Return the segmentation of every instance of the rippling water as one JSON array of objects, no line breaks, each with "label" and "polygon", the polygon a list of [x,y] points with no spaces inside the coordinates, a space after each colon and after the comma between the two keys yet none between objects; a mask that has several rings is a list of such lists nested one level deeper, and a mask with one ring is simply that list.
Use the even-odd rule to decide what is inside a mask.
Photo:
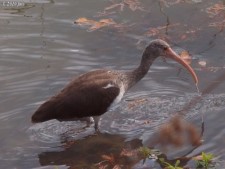
[{"label": "rippling water", "polygon": [[[56,165],[60,168],[67,168],[76,164],[72,162],[72,157],[81,160],[81,153],[85,164],[91,165],[100,161],[93,156],[89,157],[89,151],[98,154],[105,153],[98,149],[94,149],[96,145],[122,147],[129,141],[140,140],[131,145],[140,146],[149,142],[158,128],[177,112],[186,109],[185,119],[200,127],[202,113],[205,121],[204,143],[189,155],[196,155],[202,151],[214,153],[221,161],[225,161],[225,132],[224,113],[225,109],[224,76],[225,61],[224,34],[223,29],[207,26],[212,22],[220,22],[219,14],[213,18],[207,16],[206,10],[215,3],[222,4],[219,0],[212,2],[208,0],[204,2],[190,1],[178,4],[168,3],[161,6],[155,1],[140,1],[144,10],[131,11],[126,4],[123,12],[117,9],[110,14],[102,16],[103,9],[113,4],[107,1],[56,1],[52,0],[32,1],[1,1],[0,1],[0,116],[0,152],[0,168],[33,168],[44,166]],[[176,51],[188,50],[192,55],[192,64],[200,79],[199,87],[202,94],[200,99],[192,80],[186,71],[175,63],[158,59],[154,64],[146,77],[127,93],[123,101],[117,106],[101,117],[100,125],[102,133],[99,137],[94,135],[93,127],[88,127],[82,122],[58,122],[54,120],[34,125],[29,121],[32,114],[42,102],[60,90],[73,77],[90,70],[104,67],[115,69],[132,69],[138,64],[142,51],[151,39],[166,36],[169,40]],[[107,18],[112,18],[118,23],[123,24],[123,28],[105,28],[90,32],[87,27],[75,25],[73,20],[84,17],[96,20]],[[166,33],[165,29],[153,37],[146,34],[149,29],[167,25],[165,24],[180,25],[176,27],[169,27]],[[67,139],[74,141],[74,147],[70,149],[63,147]],[[170,155],[172,159],[185,150],[173,150]],[[207,63],[206,67],[199,66],[199,60]],[[61,161],[56,157],[61,156]]]}]

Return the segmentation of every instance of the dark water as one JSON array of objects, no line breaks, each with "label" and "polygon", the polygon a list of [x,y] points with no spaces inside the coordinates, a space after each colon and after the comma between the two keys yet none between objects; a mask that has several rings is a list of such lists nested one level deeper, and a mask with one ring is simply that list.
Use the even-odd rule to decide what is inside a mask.
[{"label": "dark water", "polygon": [[[0,7],[0,142],[0,168],[19,168],[23,169],[34,168],[93,168],[96,163],[102,161],[102,154],[119,154],[122,148],[134,149],[144,145],[151,146],[149,141],[160,126],[178,111],[183,109],[199,95],[191,78],[183,68],[169,61],[165,62],[161,59],[157,60],[146,77],[126,94],[122,103],[106,114],[102,116],[100,126],[102,134],[97,136],[93,134],[93,127],[82,129],[86,125],[81,122],[58,122],[53,120],[45,123],[34,125],[30,123],[30,117],[40,104],[59,90],[73,77],[90,70],[104,67],[116,69],[132,69],[138,64],[142,51],[149,41],[155,38],[162,38],[167,40],[177,52],[184,50],[189,51],[192,57],[192,66],[196,71],[200,80],[199,88],[202,93],[201,99],[194,100],[194,104],[190,104],[185,114],[185,118],[190,122],[196,124],[200,129],[201,121],[201,115],[204,114],[205,122],[204,143],[186,156],[191,157],[203,152],[212,153],[216,156],[219,168],[224,168],[225,152],[225,57],[225,37],[224,33],[225,19],[225,7],[222,0],[205,0],[169,1],[139,0],[140,4],[129,5],[129,1],[117,1],[77,0],[57,1],[53,0],[13,1],[6,1],[0,0]],[[90,30],[89,26],[74,25],[74,20],[83,17],[94,20],[112,18],[118,25],[110,26],[96,30]],[[150,160],[143,164],[141,160],[122,162],[129,168],[161,168],[158,164]],[[177,148],[165,153],[169,159],[179,158],[193,147],[185,147]],[[105,8],[117,3],[122,3],[114,8]],[[136,104],[135,100],[145,100]]]}]

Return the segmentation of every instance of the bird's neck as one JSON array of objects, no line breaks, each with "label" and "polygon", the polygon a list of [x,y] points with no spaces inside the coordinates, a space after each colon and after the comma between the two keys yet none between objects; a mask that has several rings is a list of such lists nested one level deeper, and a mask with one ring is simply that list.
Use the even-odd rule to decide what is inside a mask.
[{"label": "bird's neck", "polygon": [[132,71],[127,74],[129,74],[129,78],[128,89],[130,88],[143,78],[147,73],[149,71],[150,67],[154,61],[157,57],[151,56],[153,57],[149,56],[148,58],[143,55],[146,55],[145,51],[144,54],[143,54],[141,62],[137,68]]}]

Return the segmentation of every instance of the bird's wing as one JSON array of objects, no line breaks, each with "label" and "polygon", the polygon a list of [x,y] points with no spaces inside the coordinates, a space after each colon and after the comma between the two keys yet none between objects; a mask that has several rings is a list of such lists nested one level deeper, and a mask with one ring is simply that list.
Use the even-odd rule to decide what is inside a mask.
[{"label": "bird's wing", "polygon": [[73,81],[69,84],[58,94],[50,99],[39,107],[39,109],[35,112],[36,116],[36,119],[41,119],[38,121],[44,121],[52,119],[67,120],[74,118],[78,118],[92,116],[98,116],[106,112],[107,110],[120,93],[121,89],[111,78],[106,75],[105,76],[101,75],[95,76],[95,78],[93,72],[91,75],[87,74],[80,79],[78,78]]}]

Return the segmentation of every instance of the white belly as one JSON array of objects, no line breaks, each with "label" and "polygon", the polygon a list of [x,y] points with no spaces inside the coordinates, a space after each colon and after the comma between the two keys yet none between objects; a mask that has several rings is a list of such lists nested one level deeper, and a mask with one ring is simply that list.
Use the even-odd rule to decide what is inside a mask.
[{"label": "white belly", "polygon": [[[120,102],[125,92],[125,88],[123,84],[122,84],[120,88],[120,90],[118,95],[111,104],[109,108],[108,107],[108,111],[110,109]],[[109,84],[106,86],[102,88],[108,89],[106,88],[114,87],[114,85],[112,84]]]}]

